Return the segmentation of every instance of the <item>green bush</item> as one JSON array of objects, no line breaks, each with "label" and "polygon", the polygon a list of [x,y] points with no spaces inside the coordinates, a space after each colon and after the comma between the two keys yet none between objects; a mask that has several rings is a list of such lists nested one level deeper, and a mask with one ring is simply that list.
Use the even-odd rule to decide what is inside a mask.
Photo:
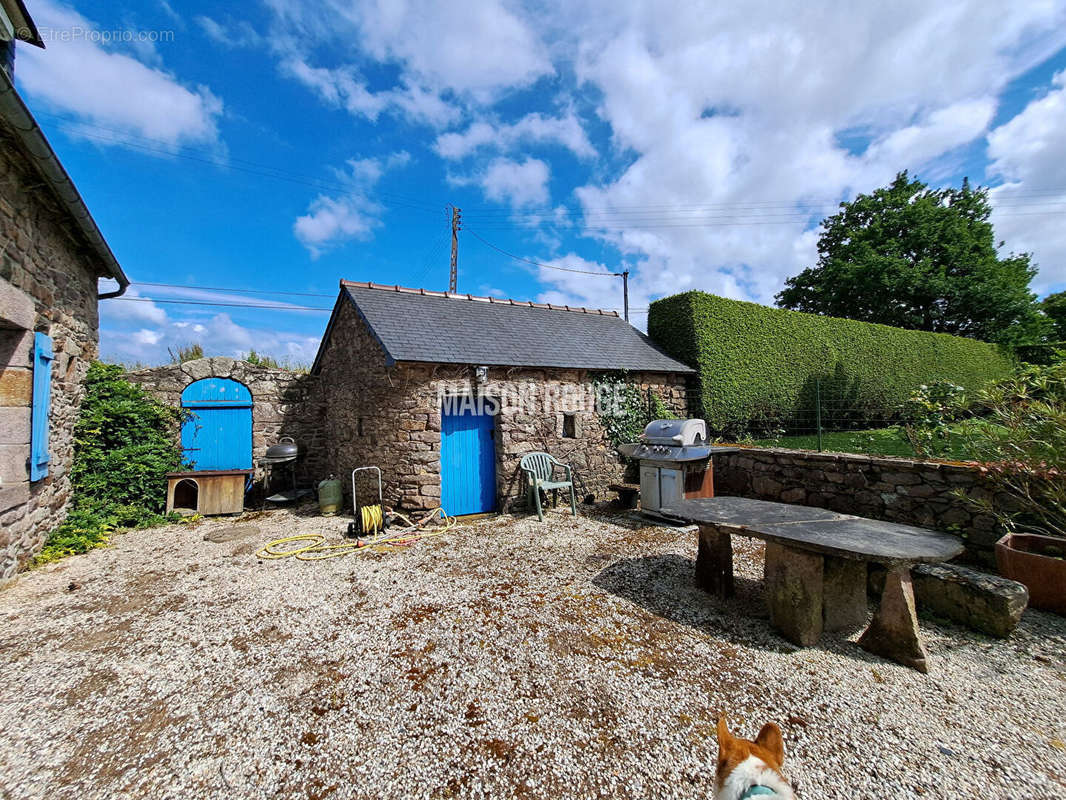
[{"label": "green bush", "polygon": [[161,514],[165,504],[165,473],[178,469],[183,461],[177,435],[182,412],[159,403],[141,388],[123,379],[123,368],[117,365],[93,363],[86,378],[86,392],[75,431],[74,458],[71,474],[73,505],[64,523],[51,533],[44,548],[34,561],[40,564],[106,544],[112,532],[120,528],[143,527],[167,521]]},{"label": "green bush", "polygon": [[982,470],[994,491],[991,495],[974,497],[960,492],[961,498],[995,517],[1008,530],[1066,537],[1066,361],[1047,367],[1026,365],[1014,376],[991,385],[977,394],[974,406],[984,413],[968,429],[964,445],[968,457],[982,462]]},{"label": "green bush", "polygon": [[937,381],[917,388],[903,405],[899,434],[913,449],[919,457],[945,457],[952,449],[953,424],[963,417],[967,410],[967,401],[964,388],[949,381]]},{"label": "green bush", "polygon": [[698,400],[709,429],[733,437],[749,430],[813,428],[816,382],[823,398],[831,400],[833,412],[822,423],[828,428],[868,427],[867,422],[896,420],[904,403],[918,386],[941,380],[951,381],[971,392],[1010,373],[1013,361],[993,345],[951,335],[907,330],[850,320],[782,310],[691,291],[651,303],[647,328],[651,338],[671,355],[697,369]]}]

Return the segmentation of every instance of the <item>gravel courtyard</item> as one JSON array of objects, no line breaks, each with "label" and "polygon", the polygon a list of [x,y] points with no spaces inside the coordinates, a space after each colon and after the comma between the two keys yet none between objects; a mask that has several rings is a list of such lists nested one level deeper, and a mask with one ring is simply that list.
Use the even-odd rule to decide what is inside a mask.
[{"label": "gravel courtyard", "polygon": [[714,720],[725,711],[736,732],[752,737],[764,721],[778,721],[786,739],[786,765],[801,798],[1066,798],[1066,620],[1031,610],[1011,640],[999,641],[923,618],[931,661],[928,677],[873,657],[844,639],[801,651],[772,634],[761,602],[761,547],[737,540],[738,597],[722,604],[693,587],[694,534],[642,525],[626,517],[489,518],[404,549],[317,562],[258,560],[254,552],[272,537],[322,531],[339,540],[345,521],[279,512],[127,533],[103,549],[29,573],[0,595],[4,673],[0,696],[0,798],[555,798],[560,797],[711,798],[715,753]]}]

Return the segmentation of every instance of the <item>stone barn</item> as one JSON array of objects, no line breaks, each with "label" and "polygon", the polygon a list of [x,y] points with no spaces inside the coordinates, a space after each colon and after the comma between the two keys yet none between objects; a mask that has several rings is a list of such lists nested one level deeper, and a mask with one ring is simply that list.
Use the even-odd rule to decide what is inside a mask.
[{"label": "stone barn", "polygon": [[[0,426],[0,586],[41,549],[49,532],[64,520],[71,498],[70,471],[73,459],[74,427],[83,395],[83,383],[89,364],[98,356],[98,300],[121,295],[129,283],[76,189],[34,119],[15,90],[12,77],[14,41],[9,38],[11,29],[32,43],[43,46],[21,3],[0,0],[0,27],[10,32],[0,40],[0,237]],[[117,289],[97,285],[101,277],[117,281]]]},{"label": "stone barn", "polygon": [[617,407],[620,398],[639,399],[643,414],[654,404],[682,417],[687,414],[686,383],[693,370],[660,351],[647,337],[613,312],[344,281],[311,371],[321,393],[326,457],[332,471],[347,478],[354,466],[379,466],[383,472],[386,506],[427,510],[441,505],[451,515],[498,511],[525,494],[518,463],[526,452],[544,451],[575,467],[580,495],[606,496],[608,484],[621,479],[625,468],[610,439],[605,412]]}]

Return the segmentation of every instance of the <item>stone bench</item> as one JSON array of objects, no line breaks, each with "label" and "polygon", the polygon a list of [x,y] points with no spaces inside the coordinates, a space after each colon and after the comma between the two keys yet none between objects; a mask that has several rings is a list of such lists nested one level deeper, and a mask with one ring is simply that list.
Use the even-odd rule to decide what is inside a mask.
[{"label": "stone bench", "polygon": [[[942,563],[917,565],[911,570],[916,603],[919,608],[977,631],[1005,639],[1017,626],[1028,603],[1028,590],[1023,584],[956,564]],[[871,587],[879,594],[884,581],[885,571],[874,568],[871,572]]]}]

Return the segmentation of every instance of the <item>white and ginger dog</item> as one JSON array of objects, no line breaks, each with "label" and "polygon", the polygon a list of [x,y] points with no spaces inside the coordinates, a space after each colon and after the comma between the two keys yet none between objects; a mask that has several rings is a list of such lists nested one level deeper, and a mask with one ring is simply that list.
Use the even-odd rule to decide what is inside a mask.
[{"label": "white and ginger dog", "polygon": [[784,757],[784,746],[781,731],[775,723],[766,723],[752,742],[732,735],[728,729],[725,717],[720,717],[717,728],[719,748],[715,786],[717,800],[795,800],[795,796],[781,770]]}]

